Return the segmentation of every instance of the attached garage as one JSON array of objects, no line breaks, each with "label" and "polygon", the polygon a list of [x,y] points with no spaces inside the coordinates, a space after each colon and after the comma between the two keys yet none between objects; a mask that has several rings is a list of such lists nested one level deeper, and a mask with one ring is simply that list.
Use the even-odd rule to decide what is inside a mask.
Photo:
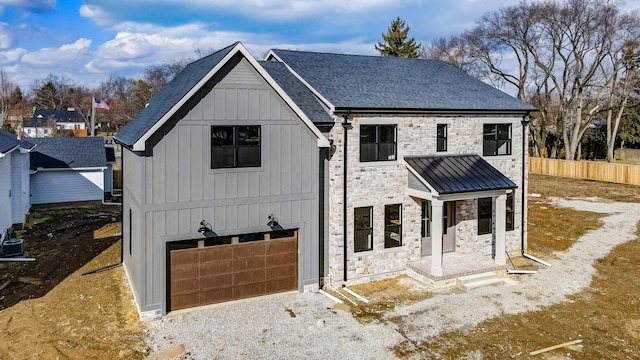
[{"label": "attached garage", "polygon": [[83,138],[45,138],[29,139],[37,145],[30,154],[31,158],[31,204],[39,204],[90,201],[101,201],[104,197],[104,173],[107,168],[104,140],[100,137]]},{"label": "attached garage", "polygon": [[167,243],[168,280],[167,302],[169,311],[276,293],[298,289],[298,230],[286,230],[267,233],[259,233]]}]

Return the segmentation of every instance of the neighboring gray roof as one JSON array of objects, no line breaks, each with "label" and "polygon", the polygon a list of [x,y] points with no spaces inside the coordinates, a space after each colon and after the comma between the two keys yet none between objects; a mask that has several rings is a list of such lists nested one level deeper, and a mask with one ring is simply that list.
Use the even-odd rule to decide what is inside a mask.
[{"label": "neighboring gray roof", "polygon": [[85,120],[80,113],[74,110],[36,110],[31,118],[25,119],[23,125],[25,127],[39,127],[45,124],[49,119],[53,119],[57,122],[78,123],[85,123]]},{"label": "neighboring gray roof", "polygon": [[201,80],[228,54],[237,43],[235,43],[210,55],[200,59],[187,65],[183,71],[178,74],[150,100],[147,106],[115,136],[115,139],[127,146],[131,146],[135,143],[150,129]]},{"label": "neighboring gray roof", "polygon": [[516,184],[478,155],[448,155],[442,156],[404,157],[405,162],[415,170],[434,190],[440,194],[448,194],[481,191],[508,189],[517,187]]},{"label": "neighboring gray roof", "polygon": [[442,110],[511,111],[525,112],[534,111],[534,107],[519,100],[471,76],[444,62],[431,60],[373,56],[322,53],[282,50],[272,50],[279,58],[338,109],[367,109]]},{"label": "neighboring gray roof", "polygon": [[35,170],[38,168],[81,168],[106,167],[106,155],[104,141],[103,137],[71,137],[67,138],[33,138],[29,140],[36,144],[35,149],[31,151],[31,169]]},{"label": "neighboring gray roof", "polygon": [[260,64],[296,104],[313,123],[322,123],[333,122],[332,118],[312,92],[294,75],[289,71],[283,63],[274,61],[261,61]]},{"label": "neighboring gray roof", "polygon": [[11,133],[5,130],[0,129],[0,154],[4,154],[8,152],[17,147],[21,147],[25,149],[31,149],[34,145],[30,142],[20,139],[18,139],[17,135]]}]

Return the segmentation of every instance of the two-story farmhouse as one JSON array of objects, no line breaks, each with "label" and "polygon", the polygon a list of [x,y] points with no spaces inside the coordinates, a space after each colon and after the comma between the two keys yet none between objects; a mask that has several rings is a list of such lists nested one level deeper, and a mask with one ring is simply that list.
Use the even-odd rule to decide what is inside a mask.
[{"label": "two-story farmhouse", "polygon": [[526,143],[528,115],[534,108],[440,61],[272,50],[265,61],[256,61],[239,42],[189,65],[150,101],[149,105],[115,137],[123,147],[123,260],[139,309],[144,316],[158,316],[177,309],[285,291],[312,291],[326,283],[357,283],[408,272],[437,287],[461,274],[504,268],[506,253],[523,251],[526,246]]}]

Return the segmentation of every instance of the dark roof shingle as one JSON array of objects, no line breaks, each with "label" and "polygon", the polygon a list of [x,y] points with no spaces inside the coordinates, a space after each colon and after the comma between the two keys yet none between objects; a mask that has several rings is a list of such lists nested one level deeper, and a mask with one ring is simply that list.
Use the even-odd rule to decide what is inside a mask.
[{"label": "dark roof shingle", "polygon": [[287,94],[293,101],[305,114],[313,123],[322,123],[333,122],[332,118],[312,92],[293,74],[289,71],[283,63],[274,61],[261,61],[260,64]]},{"label": "dark roof shingle", "polygon": [[30,142],[20,139],[14,134],[0,128],[0,154],[4,154],[13,149],[19,146],[25,149],[31,149],[34,145]]},{"label": "dark roof shingle", "polygon": [[210,55],[200,59],[187,65],[183,71],[178,74],[150,100],[148,105],[116,135],[115,139],[127,146],[131,146],[135,143],[150,129],[200,81],[230,52],[237,43],[235,43]]},{"label": "dark roof shingle", "polygon": [[86,122],[82,115],[78,112],[74,110],[36,110],[31,118],[25,119],[23,126],[26,127],[37,127],[41,126],[45,124],[50,120],[54,120],[55,122],[68,123],[86,123]]},{"label": "dark roof shingle", "polygon": [[416,110],[446,110],[511,111],[526,112],[535,110],[535,108],[441,61],[373,56],[322,53],[284,50],[272,50],[277,56],[338,109],[393,109]]},{"label": "dark roof shingle", "polygon": [[83,168],[106,167],[106,155],[104,141],[103,137],[72,137],[68,138],[34,138],[29,140],[36,144],[35,149],[31,151],[31,169],[35,170],[38,168]]},{"label": "dark roof shingle", "polygon": [[404,159],[407,164],[440,194],[447,194],[482,191],[509,189],[517,187],[516,184],[478,155],[452,155],[440,156],[406,157]]}]

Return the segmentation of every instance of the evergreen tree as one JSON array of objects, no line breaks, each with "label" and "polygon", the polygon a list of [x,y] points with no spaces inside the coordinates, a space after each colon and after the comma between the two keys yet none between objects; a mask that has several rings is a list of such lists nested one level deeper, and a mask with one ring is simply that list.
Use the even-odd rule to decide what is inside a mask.
[{"label": "evergreen tree", "polygon": [[379,42],[375,45],[375,49],[383,56],[417,58],[421,55],[421,43],[416,43],[414,38],[407,39],[409,28],[403,20],[398,16],[391,24],[386,34],[382,34],[383,41]]}]

